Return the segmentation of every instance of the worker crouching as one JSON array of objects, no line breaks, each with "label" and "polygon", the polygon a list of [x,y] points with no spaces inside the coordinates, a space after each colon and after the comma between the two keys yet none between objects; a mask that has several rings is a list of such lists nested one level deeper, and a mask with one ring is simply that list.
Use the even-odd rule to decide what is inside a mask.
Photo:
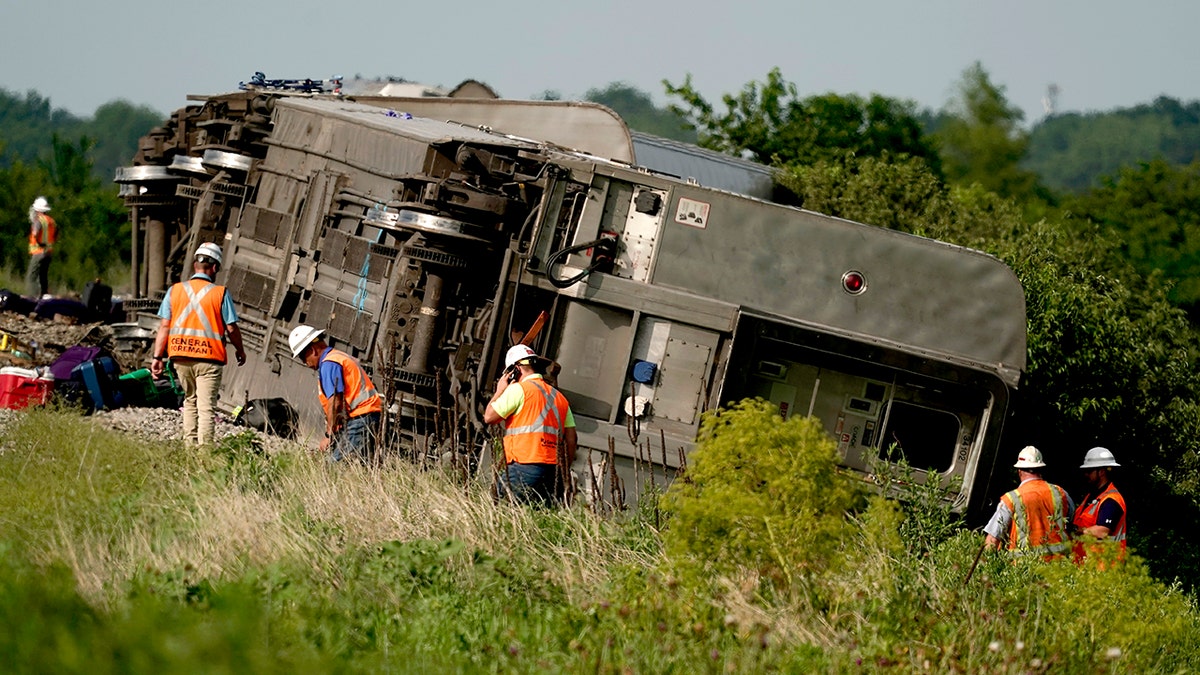
[{"label": "worker crouching", "polygon": [[368,375],[353,357],[329,346],[320,338],[324,331],[306,325],[299,325],[289,335],[289,345],[294,356],[318,372],[318,397],[325,414],[325,437],[320,444],[320,451],[329,451],[331,460],[340,461],[347,458],[363,462],[371,460],[382,417],[382,400]]}]

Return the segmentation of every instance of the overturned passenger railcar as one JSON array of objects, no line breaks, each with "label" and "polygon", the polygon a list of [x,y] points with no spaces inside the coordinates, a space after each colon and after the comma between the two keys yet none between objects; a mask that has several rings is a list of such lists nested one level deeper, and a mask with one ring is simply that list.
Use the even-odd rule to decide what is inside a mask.
[{"label": "overturned passenger railcar", "polygon": [[653,439],[653,460],[675,466],[693,445],[702,411],[749,396],[770,399],[784,416],[815,415],[836,440],[844,466],[867,477],[890,447],[915,468],[917,481],[934,474],[957,486],[946,495],[960,510],[981,500],[1010,403],[1025,363],[1025,308],[1022,288],[1009,267],[981,252],[781,205],[639,166],[627,128],[608,110],[595,105],[497,101],[460,104],[245,91],[198,99],[144,138],[134,165],[117,173],[132,214],[136,288],[148,313],[185,268],[190,253],[202,241],[218,241],[226,252],[221,278],[237,302],[249,363],[226,369],[221,403],[231,408],[250,398],[283,396],[301,411],[303,426],[320,429],[314,374],[290,356],[286,335],[299,322],[322,327],[339,347],[358,357],[390,399],[390,433],[416,452],[476,457],[486,445],[482,413],[509,345],[532,336],[532,347],[561,365],[557,381],[575,410],[583,463],[613,455],[615,465],[580,475],[629,478],[634,459],[648,456],[639,439]]}]

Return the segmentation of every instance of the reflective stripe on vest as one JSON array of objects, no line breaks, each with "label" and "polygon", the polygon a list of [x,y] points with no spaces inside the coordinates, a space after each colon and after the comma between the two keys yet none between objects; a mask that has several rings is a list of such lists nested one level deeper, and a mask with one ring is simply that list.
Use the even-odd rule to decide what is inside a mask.
[{"label": "reflective stripe on vest", "polygon": [[1096,525],[1100,508],[1103,502],[1110,499],[1117,502],[1122,509],[1122,517],[1115,527],[1111,529],[1107,538],[1117,541],[1125,542],[1126,536],[1126,505],[1122,495],[1116,489],[1114,485],[1110,482],[1104,491],[1090,501],[1080,505],[1075,512],[1074,525],[1080,530]]},{"label": "reflective stripe on vest", "polygon": [[1002,499],[1013,513],[1013,522],[1010,530],[1008,549],[1012,554],[1021,555],[1029,553],[1043,555],[1056,555],[1064,553],[1069,549],[1066,533],[1066,497],[1061,487],[1052,485],[1041,479],[1034,479],[1026,482],[1017,488],[1003,495]]},{"label": "reflective stripe on vest", "polygon": [[[337,349],[330,349],[321,362],[330,361],[336,363],[341,367],[346,390],[343,394],[345,410],[351,418],[375,412],[382,412],[382,401],[369,377],[357,362],[347,354]],[[331,397],[326,396],[318,380],[318,396],[323,409],[327,411]]]},{"label": "reflective stripe on vest", "polygon": [[38,255],[54,251],[53,247],[56,242],[56,223],[51,217],[44,214],[39,214],[35,217],[40,221],[40,226],[41,237],[35,236],[32,225],[31,226],[29,237],[29,255]]},{"label": "reflective stripe on vest", "polygon": [[504,434],[504,446],[507,461],[525,464],[558,464],[558,441],[564,424],[566,401],[562,394],[536,377],[519,383],[524,393],[524,401],[521,407],[506,423]]},{"label": "reflective stripe on vest", "polygon": [[168,354],[173,357],[182,357],[209,360],[226,363],[226,352],[224,342],[225,324],[221,315],[225,288],[203,278],[195,278],[176,284],[171,288],[171,319],[168,337]]}]

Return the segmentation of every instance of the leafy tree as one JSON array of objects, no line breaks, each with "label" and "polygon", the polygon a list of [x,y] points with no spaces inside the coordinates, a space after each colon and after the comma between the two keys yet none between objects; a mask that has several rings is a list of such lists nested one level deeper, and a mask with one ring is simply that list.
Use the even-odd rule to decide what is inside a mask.
[{"label": "leafy tree", "polygon": [[1160,274],[1172,286],[1169,297],[1174,304],[1188,311],[1194,321],[1200,322],[1200,161],[1178,168],[1161,159],[1122,169],[1115,178],[1106,178],[1102,186],[1068,202],[1067,206],[1074,212],[1099,224],[1118,238],[1122,254],[1143,274]]},{"label": "leafy tree", "polygon": [[1079,193],[1103,185],[1103,177],[1114,175],[1123,168],[1159,158],[1175,166],[1186,165],[1200,158],[1200,101],[1184,102],[1163,96],[1148,104],[1100,112],[1058,114],[1045,119],[1034,127],[1030,133],[1028,153],[1021,166],[1037,173],[1045,184],[1051,188]]},{"label": "leafy tree", "polygon": [[949,181],[960,184],[978,183],[986,189],[1002,196],[1026,198],[1035,195],[1038,188],[1036,174],[1018,167],[1028,148],[1028,134],[1019,127],[1024,115],[1019,108],[1009,103],[1004,96],[1004,87],[994,84],[980,63],[976,62],[964,72],[957,94],[948,107],[947,114],[935,136],[938,142],[946,176]]},{"label": "leafy tree", "polygon": [[687,143],[693,143],[697,140],[695,132],[687,127],[687,122],[676,112],[655,106],[650,95],[632,86],[622,82],[614,82],[602,89],[590,89],[585,95],[586,100],[605,105],[619,114],[631,129]]},{"label": "leafy tree", "polygon": [[698,131],[700,145],[730,154],[749,157],[765,164],[788,165],[805,165],[850,154],[861,156],[905,155],[922,158],[938,172],[939,160],[931,144],[923,135],[914,104],[873,94],[867,99],[854,95],[827,94],[801,99],[794,84],[784,80],[780,70],[776,68],[770,71],[765,82],[749,82],[738,96],[726,94],[722,100],[727,111],[720,113],[694,89],[689,75],[679,87],[664,81],[668,94],[682,101],[681,105],[672,104],[671,109],[686,119],[691,127]]},{"label": "leafy tree", "polygon": [[859,157],[848,155],[806,166],[791,167],[777,174],[777,180],[785,188],[798,196],[806,208],[830,215],[888,228],[911,232],[922,232],[942,221],[949,212],[950,202],[944,185],[922,160],[910,157]]},{"label": "leafy tree", "polygon": [[165,119],[164,115],[145,105],[138,106],[123,100],[115,100],[104,104],[97,108],[93,117],[83,125],[82,132],[95,141],[89,154],[93,165],[93,173],[103,181],[112,181],[116,168],[130,165],[136,152],[139,139]]},{"label": "leafy tree", "polygon": [[93,171],[100,180],[111,181],[116,167],[128,165],[136,152],[138,139],[163,120],[163,115],[146,106],[136,106],[120,99],[98,107],[93,118],[79,118],[63,110],[51,108],[50,101],[31,91],[21,98],[0,88],[0,137],[7,152],[0,156],[0,167],[9,166],[16,159],[31,163],[53,151],[53,140],[56,135],[63,140],[85,137],[95,140],[87,149]]},{"label": "leafy tree", "polygon": [[20,96],[0,88],[0,141],[4,143],[5,155],[0,158],[0,167],[9,165],[17,159],[32,162],[49,150],[52,136],[56,132],[71,138],[81,133],[82,120],[64,110],[51,108],[50,100],[32,91]]},{"label": "leafy tree", "polygon": [[49,100],[32,91],[21,97],[0,89],[0,265],[19,279],[27,263],[28,207],[37,195],[47,196],[53,207],[52,215],[59,224],[59,244],[49,273],[53,291],[80,290],[87,281],[101,276],[111,283],[121,284],[129,259],[129,227],[127,214],[111,180],[116,167],[130,164],[140,137],[161,121],[162,116],[149,108],[115,100],[98,108],[93,119],[82,119],[51,107]]}]

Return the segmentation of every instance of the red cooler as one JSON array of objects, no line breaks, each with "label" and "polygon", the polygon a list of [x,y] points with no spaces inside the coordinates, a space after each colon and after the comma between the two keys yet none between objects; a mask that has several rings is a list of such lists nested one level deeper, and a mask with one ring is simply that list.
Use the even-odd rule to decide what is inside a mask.
[{"label": "red cooler", "polygon": [[54,378],[47,369],[39,369],[35,370],[13,367],[0,368],[0,408],[15,409],[22,409],[32,405],[43,405],[48,401],[54,385]]}]

